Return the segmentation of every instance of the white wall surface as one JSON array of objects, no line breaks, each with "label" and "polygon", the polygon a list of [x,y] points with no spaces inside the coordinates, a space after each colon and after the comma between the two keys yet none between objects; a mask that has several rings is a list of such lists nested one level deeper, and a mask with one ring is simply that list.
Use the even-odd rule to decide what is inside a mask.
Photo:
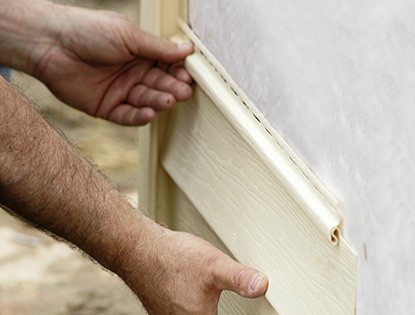
[{"label": "white wall surface", "polygon": [[344,233],[354,246],[359,255],[358,296],[357,314],[414,314],[415,306],[415,162],[415,0],[390,1],[384,0],[312,0],[308,1],[298,0],[190,0],[190,23],[197,34],[276,129],[281,132],[288,142],[344,204],[345,222]]}]

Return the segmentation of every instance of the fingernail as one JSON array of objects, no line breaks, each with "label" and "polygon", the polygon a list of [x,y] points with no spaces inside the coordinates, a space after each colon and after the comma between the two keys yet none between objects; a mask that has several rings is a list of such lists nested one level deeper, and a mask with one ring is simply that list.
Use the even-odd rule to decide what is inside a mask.
[{"label": "fingernail", "polygon": [[179,49],[186,50],[192,49],[193,47],[194,46],[190,43],[182,43],[178,44]]},{"label": "fingernail", "polygon": [[264,278],[264,275],[259,273],[257,273],[251,278],[249,286],[250,290],[252,290],[254,292],[258,291],[257,290]]}]

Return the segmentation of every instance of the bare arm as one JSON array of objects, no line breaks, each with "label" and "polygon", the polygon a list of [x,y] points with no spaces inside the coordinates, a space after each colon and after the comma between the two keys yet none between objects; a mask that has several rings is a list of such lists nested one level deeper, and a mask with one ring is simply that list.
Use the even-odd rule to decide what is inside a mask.
[{"label": "bare arm", "polygon": [[[254,297],[264,294],[268,283],[267,279],[259,271],[238,264],[205,241],[193,236],[164,229],[142,215],[125,202],[122,196],[48,125],[23,97],[0,78],[0,203],[31,222],[76,245],[104,266],[119,275],[142,301],[150,314],[216,314],[218,300],[222,290],[232,290],[246,297]],[[179,47],[145,33],[118,15],[78,9],[64,8],[39,0],[0,0],[0,62],[38,77],[59,97],[69,104],[90,114],[128,125],[141,125],[153,119],[156,112],[170,109],[176,101],[190,97],[190,78],[187,72],[176,63],[192,52],[192,47]]]},{"label": "bare arm", "polygon": [[0,204],[37,225],[74,244],[87,253],[105,267],[118,274],[137,295],[151,314],[216,314],[218,301],[222,290],[232,290],[246,297],[255,297],[264,294],[267,287],[267,279],[260,273],[253,269],[238,264],[205,241],[185,233],[178,233],[162,228],[142,215],[125,201],[121,195],[45,122],[23,97],[0,78],[0,163]]},{"label": "bare arm", "polygon": [[0,86],[0,163],[0,200],[3,205],[37,225],[46,229],[78,246],[106,267],[113,270],[122,244],[130,243],[122,237],[133,234],[129,229],[133,227],[129,223],[134,222],[135,237],[139,239],[146,230],[142,227],[150,223],[123,200],[122,196],[69,145],[60,137],[22,96],[1,79]]}]

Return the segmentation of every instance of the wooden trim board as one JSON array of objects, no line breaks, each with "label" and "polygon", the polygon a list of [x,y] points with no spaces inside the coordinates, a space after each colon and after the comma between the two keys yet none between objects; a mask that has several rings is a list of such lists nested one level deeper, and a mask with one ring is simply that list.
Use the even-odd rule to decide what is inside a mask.
[{"label": "wooden trim board", "polygon": [[[268,128],[264,128],[263,119],[248,106],[249,101],[242,98],[235,85],[222,70],[203,45],[195,39],[190,38],[197,46],[197,52],[186,60],[186,66],[197,82],[192,102],[177,108],[170,117],[163,145],[162,163],[173,180],[182,190],[238,261],[262,269],[270,278],[270,285],[266,298],[280,314],[353,314],[356,300],[356,255],[340,234],[340,212],[325,191],[318,191],[322,185],[309,176],[303,165],[299,166],[286,143],[275,137]],[[188,36],[174,39],[178,41],[189,40]]]},{"label": "wooden trim board", "polygon": [[[155,121],[139,130],[139,140],[140,152],[138,172],[139,176],[138,182],[139,200],[140,208],[158,222],[166,226],[170,226],[170,199],[169,190],[170,181],[159,162],[159,141],[163,136],[165,115],[160,115]],[[186,16],[184,2],[180,0],[140,0],[140,19],[139,23],[142,28],[156,35],[163,37],[168,37],[174,34],[178,31],[177,18]]]}]

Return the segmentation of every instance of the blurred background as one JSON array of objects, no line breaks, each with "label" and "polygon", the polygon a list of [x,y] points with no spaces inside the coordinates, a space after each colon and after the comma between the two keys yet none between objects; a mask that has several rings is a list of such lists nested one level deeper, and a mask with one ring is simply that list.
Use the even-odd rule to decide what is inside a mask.
[{"label": "blurred background", "polygon": [[[114,315],[145,314],[139,302],[122,282],[115,276],[110,274],[82,254],[11,217],[10,215],[0,209],[0,315],[81,315],[110,314]],[[83,154],[105,174],[133,204],[137,204],[137,194],[136,187],[138,156],[138,128],[123,127],[101,120],[92,118],[65,105],[55,99],[41,83],[21,73],[12,72],[12,79],[27,96],[39,104],[41,112],[75,144]],[[139,0],[57,0],[61,3],[97,9],[113,10],[127,15],[132,21],[138,21],[139,11]]]}]

